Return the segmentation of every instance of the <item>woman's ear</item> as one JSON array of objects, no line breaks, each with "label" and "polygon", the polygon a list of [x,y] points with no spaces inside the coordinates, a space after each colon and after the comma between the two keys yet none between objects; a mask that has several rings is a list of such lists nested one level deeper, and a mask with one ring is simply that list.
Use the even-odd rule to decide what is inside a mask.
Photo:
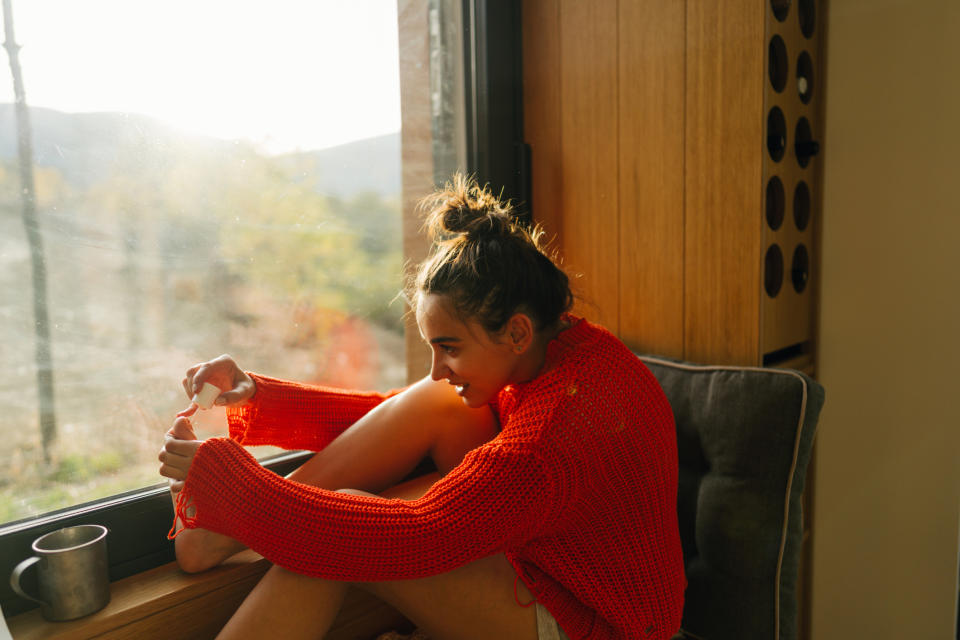
[{"label": "woman's ear", "polygon": [[507,321],[506,332],[506,337],[512,350],[518,354],[525,352],[533,342],[535,335],[535,328],[532,320],[528,315],[521,313],[516,313]]}]

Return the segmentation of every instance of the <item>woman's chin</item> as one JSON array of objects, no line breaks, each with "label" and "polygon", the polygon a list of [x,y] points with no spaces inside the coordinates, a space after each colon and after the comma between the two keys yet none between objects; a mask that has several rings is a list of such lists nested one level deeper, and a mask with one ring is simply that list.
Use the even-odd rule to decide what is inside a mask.
[{"label": "woman's chin", "polygon": [[489,399],[479,397],[478,394],[472,393],[471,390],[466,390],[459,394],[462,401],[465,405],[471,408],[479,408],[484,406],[489,403]]}]

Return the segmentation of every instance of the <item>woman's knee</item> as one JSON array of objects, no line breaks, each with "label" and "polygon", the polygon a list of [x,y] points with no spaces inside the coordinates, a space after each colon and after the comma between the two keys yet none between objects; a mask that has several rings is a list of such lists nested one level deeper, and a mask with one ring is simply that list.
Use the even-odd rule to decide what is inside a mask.
[{"label": "woman's knee", "polygon": [[473,409],[461,404],[447,408],[445,414],[438,424],[430,454],[438,470],[443,476],[458,465],[467,453],[493,439],[499,431],[499,424],[490,407]]}]

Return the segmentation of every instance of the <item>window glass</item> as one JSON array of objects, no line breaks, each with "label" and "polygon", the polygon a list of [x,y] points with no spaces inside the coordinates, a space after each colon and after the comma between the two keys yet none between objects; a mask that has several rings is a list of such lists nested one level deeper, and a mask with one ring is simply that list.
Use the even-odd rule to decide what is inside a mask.
[{"label": "window glass", "polygon": [[[159,482],[157,452],[175,413],[187,405],[180,381],[187,366],[227,352],[243,367],[269,375],[345,387],[387,389],[405,383],[402,300],[400,102],[396,3],[372,0],[250,3],[178,0],[149,3],[114,0],[13,0],[14,26],[30,124],[30,172],[18,154],[18,125],[11,69],[4,63],[0,77],[0,355],[6,371],[0,390],[0,524]],[[224,409],[213,409],[196,417],[200,437],[226,434]]]}]

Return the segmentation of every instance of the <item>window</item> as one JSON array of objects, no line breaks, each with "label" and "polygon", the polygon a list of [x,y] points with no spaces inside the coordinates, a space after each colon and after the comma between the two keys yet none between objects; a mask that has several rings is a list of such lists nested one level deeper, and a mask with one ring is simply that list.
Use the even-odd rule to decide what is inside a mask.
[{"label": "window", "polygon": [[[28,92],[34,162],[32,187],[21,182],[15,145],[4,153],[0,186],[7,215],[2,216],[0,285],[6,293],[0,330],[14,378],[0,393],[10,431],[5,434],[8,478],[0,492],[0,522],[15,520],[157,483],[156,449],[171,417],[187,404],[179,381],[188,365],[225,353],[234,354],[242,366],[274,375],[361,388],[389,388],[403,383],[402,304],[393,300],[401,284],[400,117],[396,12],[391,3],[275,3],[267,20],[254,5],[219,2],[166,4],[144,17],[143,8],[122,2],[17,2],[22,71]],[[35,344],[48,340],[52,387],[38,396]],[[201,437],[225,434],[223,409],[201,412],[194,421]],[[38,237],[30,242],[20,215],[23,189],[33,190]],[[0,114],[7,140],[17,139],[11,94]],[[36,334],[33,308],[46,308],[48,337]],[[45,284],[30,267],[34,257],[45,265]]]},{"label": "window", "polygon": [[[95,521],[110,527],[111,580],[172,560],[170,498],[157,473],[156,454],[175,413],[187,404],[179,382],[186,367],[227,351],[245,368],[276,376],[348,387],[388,389],[408,379],[402,303],[398,297],[404,260],[421,258],[401,241],[412,225],[409,202],[429,185],[465,168],[498,185],[477,162],[478,153],[509,177],[508,194],[516,193],[518,115],[499,129],[484,119],[482,136],[475,131],[489,104],[520,105],[514,96],[503,101],[487,76],[500,70],[477,71],[488,32],[514,43],[519,26],[518,9],[502,31],[485,2],[450,0],[391,1],[321,2],[277,1],[265,8],[227,2],[159,1],[150,9],[117,0],[13,0],[14,27],[31,128],[32,180],[22,180],[13,81],[0,72],[0,330],[7,373],[0,400],[7,409],[0,423],[0,569],[9,572],[39,534],[70,524]],[[225,433],[223,410],[213,409],[195,420],[202,438]],[[298,458],[265,448],[254,452],[284,474]],[[0,603],[8,616],[30,607],[0,584]],[[428,136],[401,134],[408,133],[424,123]],[[49,389],[39,371],[51,371]]]}]

